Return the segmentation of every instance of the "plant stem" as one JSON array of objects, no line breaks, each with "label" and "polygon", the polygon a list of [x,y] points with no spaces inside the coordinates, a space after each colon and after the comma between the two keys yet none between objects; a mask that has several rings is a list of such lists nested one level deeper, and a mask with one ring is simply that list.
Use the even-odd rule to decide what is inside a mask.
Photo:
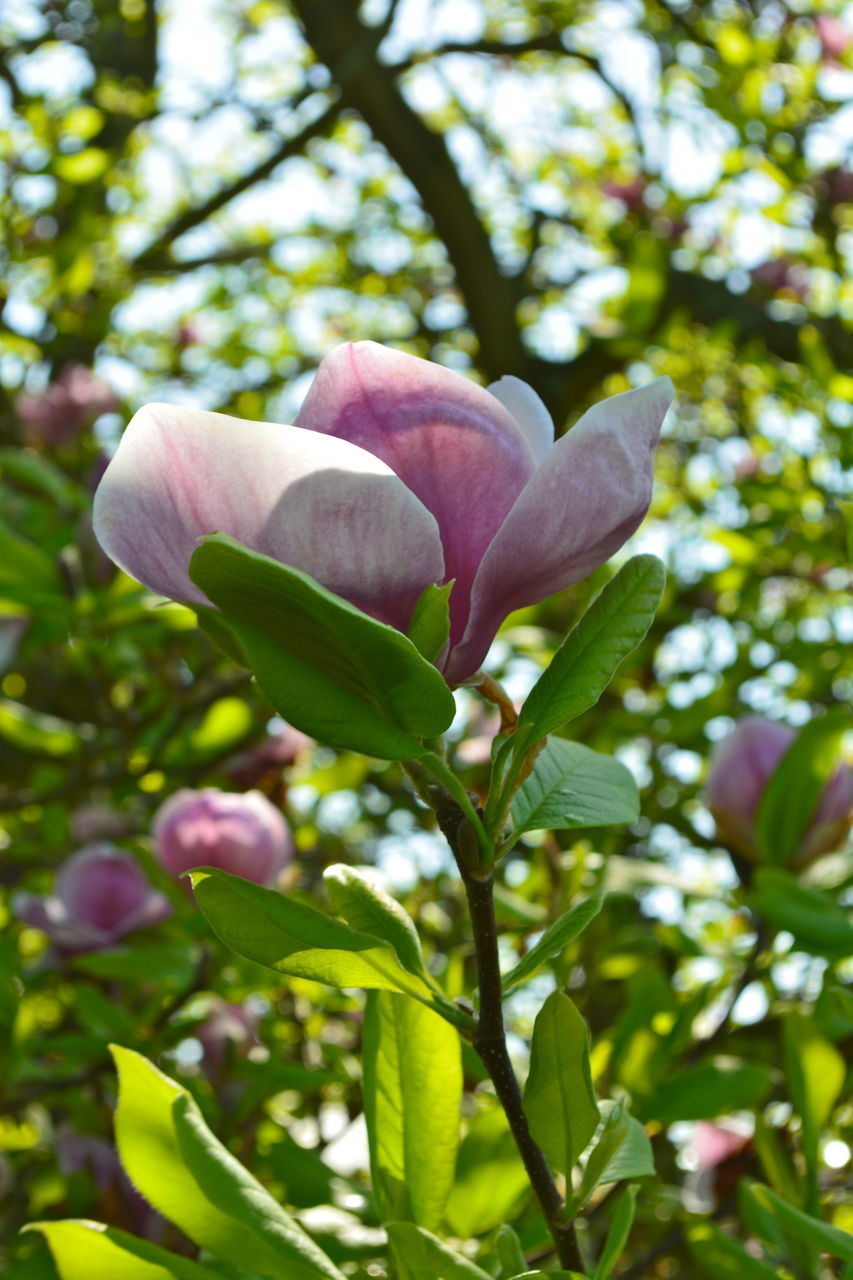
[{"label": "plant stem", "polygon": [[478,878],[467,869],[461,859],[457,859],[465,888],[471,917],[479,980],[480,1005],[474,1045],[487,1070],[505,1114],[532,1186],[541,1207],[562,1267],[582,1272],[583,1264],[573,1223],[567,1216],[564,1202],[557,1188],[543,1153],[532,1138],[522,1104],[522,1096],[508,1052],[502,1009],[502,993],[493,892],[493,877]]},{"label": "plant stem", "polygon": [[[489,867],[494,862],[494,849],[483,826],[480,816],[462,785],[442,758],[433,752],[421,758],[417,763],[434,777],[445,789],[469,823],[479,851],[479,860],[482,867]],[[450,842],[458,862],[460,852],[455,841]]]}]

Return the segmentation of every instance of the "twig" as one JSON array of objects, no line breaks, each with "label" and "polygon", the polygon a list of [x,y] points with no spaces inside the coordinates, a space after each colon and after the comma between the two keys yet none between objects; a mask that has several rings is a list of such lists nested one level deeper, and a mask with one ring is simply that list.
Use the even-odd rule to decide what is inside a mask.
[{"label": "twig", "polygon": [[522,1103],[522,1096],[508,1052],[502,1007],[502,992],[493,893],[493,878],[477,879],[459,863],[470,911],[478,971],[480,1000],[474,1045],[488,1072],[505,1113],[533,1189],[540,1204],[562,1266],[578,1271],[584,1269],[573,1221],[567,1217],[565,1203],[557,1188],[543,1153],[532,1137]]},{"label": "twig", "polygon": [[221,188],[205,201],[180,215],[145,249],[134,260],[134,267],[149,271],[172,270],[174,265],[168,255],[173,241],[206,220],[245,191],[271,175],[278,166],[286,160],[301,153],[308,141],[324,132],[337,116],[342,104],[336,99],[297,133],[283,140],[267,158],[231,183]]}]

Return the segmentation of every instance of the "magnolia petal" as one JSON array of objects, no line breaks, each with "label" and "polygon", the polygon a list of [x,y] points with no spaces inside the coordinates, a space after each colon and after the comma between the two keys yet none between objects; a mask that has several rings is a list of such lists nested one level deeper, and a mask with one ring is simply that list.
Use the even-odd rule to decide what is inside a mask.
[{"label": "magnolia petal", "polygon": [[482,555],[535,468],[535,458],[524,432],[496,397],[462,375],[425,360],[369,342],[339,346],[323,359],[296,424],[352,442],[386,462],[437,519],[444,551],[446,577],[456,579],[450,603],[454,631],[460,635],[467,613],[470,587]]},{"label": "magnolia petal", "polygon": [[555,428],[550,413],[536,392],[526,383],[513,375],[506,375],[488,386],[487,390],[508,410],[524,434],[538,464],[542,462],[554,443]]},{"label": "magnolia petal", "polygon": [[605,400],[592,408],[554,447],[519,497],[484,556],[472,590],[470,619],[461,642],[450,652],[445,674],[455,684],[478,669],[501,622],[512,610],[535,603],[581,579],[606,560],[627,540],[646,514],[651,498],[654,448],[674,391],[668,378],[661,378],[649,385]]},{"label": "magnolia petal", "polygon": [[228,533],[249,547],[309,573],[328,588],[404,628],[415,599],[429,583],[443,580],[444,566],[437,526],[429,512],[383,462],[349,442],[295,427],[245,421],[220,414],[165,405],[150,405],[135,414],[95,494],[94,529],[102,547],[121,568],[161,594],[193,602],[207,602],[188,576],[188,563],[200,537],[216,531]]}]

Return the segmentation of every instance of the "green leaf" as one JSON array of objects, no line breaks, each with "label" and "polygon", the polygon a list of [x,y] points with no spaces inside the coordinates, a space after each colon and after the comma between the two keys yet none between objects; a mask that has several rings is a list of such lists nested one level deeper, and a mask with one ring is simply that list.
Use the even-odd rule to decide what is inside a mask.
[{"label": "green leaf", "polygon": [[97,734],[92,724],[76,724],[33,709],[19,702],[4,698],[0,702],[0,736],[18,750],[28,753],[59,759],[78,753],[86,741],[91,741]]},{"label": "green leaf", "polygon": [[403,992],[431,1001],[426,982],[404,969],[391,946],[373,936],[358,931],[306,905],[219,869],[197,869],[190,873],[197,901],[217,936],[240,955],[279,972],[344,988],[358,987]]},{"label": "green leaf", "polygon": [[426,754],[418,738],[439,736],[450,724],[456,711],[453,695],[440,674],[398,630],[378,622],[318,584],[306,574],[245,548],[223,533],[207,537],[191,558],[190,577],[222,612],[261,687],[278,711],[295,727],[332,746],[357,750],[380,758],[407,759]]},{"label": "green leaf", "polygon": [[626,1244],[633,1222],[635,1214],[637,1187],[629,1186],[621,1194],[614,1210],[602,1253],[593,1275],[593,1280],[608,1280]]},{"label": "green leaf", "polygon": [[23,539],[0,521],[0,598],[12,600],[25,605],[36,606],[62,593],[62,586],[55,560],[35,544]]},{"label": "green leaf", "polygon": [[364,1107],[370,1145],[374,1187],[388,1217],[407,1216],[428,1230],[440,1225],[453,1181],[460,1134],[460,1109],[463,1085],[459,1036],[456,1030],[429,1009],[407,997],[377,990],[368,996],[364,1027]]},{"label": "green leaf", "polygon": [[504,991],[508,992],[532,975],[540,966],[563,951],[582,932],[601,910],[604,900],[602,895],[596,895],[573,906],[546,930],[539,939],[503,979]]},{"label": "green leaf", "polygon": [[556,990],[546,1000],[535,1021],[531,1046],[530,1069],[524,1092],[524,1107],[532,1135],[556,1170],[568,1174],[594,1133],[600,1118],[592,1084],[589,1057],[589,1038],[586,1024],[569,997]]},{"label": "green leaf", "polygon": [[481,1099],[481,1107],[469,1121],[468,1130],[460,1147],[455,1180],[446,1211],[447,1224],[454,1237],[469,1238],[493,1230],[503,1222],[514,1220],[520,1205],[531,1197],[530,1184],[502,1108],[496,1103],[490,1104]]},{"label": "green leaf", "polygon": [[836,710],[809,722],[801,729],[780,761],[763,794],[756,816],[756,834],[759,846],[768,862],[782,867],[790,863],[804,833],[812,819],[824,789],[839,763],[842,737],[849,724],[849,716],[841,710]]},{"label": "green leaf", "polygon": [[819,1250],[847,1262],[853,1262],[853,1235],[839,1228],[822,1222],[788,1203],[766,1186],[755,1183],[749,1183],[748,1193],[763,1211],[773,1216],[783,1228],[796,1239]]},{"label": "green leaf", "polygon": [[223,615],[215,609],[195,605],[194,610],[199,625],[216,647],[222,652],[240,665],[248,667],[250,663],[235,633]]},{"label": "green leaf", "polygon": [[664,566],[654,555],[641,555],[632,558],[614,575],[567,637],[534,687],[521,710],[515,735],[517,756],[541,739],[595,705],[623,660],[642,640],[650,627],[660,600],[665,580]]},{"label": "green leaf", "polygon": [[58,177],[73,184],[85,185],[100,179],[110,166],[110,155],[106,150],[96,147],[88,147],[70,154],[55,155],[53,167]]},{"label": "green leaf", "polygon": [[818,1158],[820,1138],[844,1084],[846,1073],[845,1059],[835,1046],[823,1036],[810,1018],[798,1012],[790,1012],[784,1017],[783,1030],[786,1072],[792,1102],[801,1120],[801,1143],[809,1178],[810,1191],[808,1208],[814,1211],[819,1207],[818,1188]]},{"label": "green leaf", "polygon": [[403,967],[413,974],[424,975],[425,970],[419,937],[414,922],[402,906],[382,888],[363,873],[345,864],[335,864],[324,870],[323,877],[333,910],[355,930],[382,939],[393,947]]},{"label": "green leaf", "polygon": [[737,1199],[739,1214],[746,1228],[759,1239],[771,1245],[774,1252],[783,1256],[791,1252],[789,1240],[779,1222],[752,1193],[752,1183],[746,1179],[740,1179],[737,1185]]},{"label": "green leaf", "polygon": [[61,1280],[217,1280],[219,1273],[188,1259],[169,1252],[156,1245],[100,1223],[86,1220],[62,1220],[53,1222],[35,1222],[23,1229],[41,1232],[49,1245]]},{"label": "green leaf", "polygon": [[625,657],[642,641],[650,626],[661,597],[665,579],[663,564],[653,555],[643,555],[632,558],[615,574],[564,641],[523,705],[515,732],[501,745],[494,762],[493,781],[486,813],[489,826],[501,822],[517,776],[529,751],[549,734],[595,705]]},{"label": "green leaf", "polygon": [[521,1243],[517,1234],[509,1224],[504,1223],[497,1230],[495,1241],[495,1249],[501,1268],[501,1275],[505,1280],[522,1273],[527,1263]]},{"label": "green leaf", "polygon": [[587,1158],[579,1188],[574,1199],[575,1208],[580,1208],[599,1187],[610,1183],[655,1175],[655,1168],[651,1142],[642,1124],[626,1110],[622,1103],[604,1100],[599,1105],[603,1123]]},{"label": "green leaf", "polygon": [[198,1245],[226,1263],[272,1276],[288,1276],[289,1280],[344,1280],[336,1267],[208,1129],[199,1110],[189,1093],[136,1052],[112,1045],[119,1077],[119,1098],[115,1121],[116,1142],[125,1171],[145,1198]]},{"label": "green leaf", "polygon": [[0,449],[0,475],[9,478],[26,489],[47,495],[60,510],[64,508],[70,510],[87,508],[91,503],[91,493],[83,486],[75,483],[63,469],[49,458],[30,449],[6,447]]},{"label": "green leaf", "polygon": [[149,982],[176,987],[189,986],[197,972],[199,957],[198,949],[183,943],[151,944],[134,938],[133,945],[75,956],[72,961],[74,969],[113,981]]},{"label": "green leaf", "polygon": [[387,1225],[389,1243],[399,1280],[492,1280],[490,1274],[457,1254],[431,1233],[412,1224],[403,1222],[394,1222]]},{"label": "green leaf", "polygon": [[770,1091],[772,1084],[772,1073],[769,1067],[753,1064],[722,1068],[711,1064],[703,1064],[680,1072],[677,1076],[661,1081],[654,1095],[643,1105],[642,1112],[643,1118],[665,1124],[680,1120],[710,1119],[739,1110],[751,1109],[761,1103]]},{"label": "green leaf", "polygon": [[427,587],[417,601],[407,631],[408,637],[420,653],[428,662],[433,663],[438,658],[448,639],[450,631],[449,598],[455,579],[442,586],[433,583]]},{"label": "green leaf", "polygon": [[794,937],[799,947],[813,954],[835,958],[843,958],[853,953],[853,923],[848,912],[822,891],[802,884],[791,874],[778,867],[758,868],[754,876],[753,887],[758,911],[774,928],[788,930]]},{"label": "green leaf", "polygon": [[845,523],[847,554],[849,560],[853,561],[853,500],[846,501],[837,499],[836,504],[841,513]]},{"label": "green leaf", "polygon": [[755,1115],[754,1145],[765,1174],[775,1190],[791,1203],[803,1203],[803,1190],[791,1155],[780,1139],[778,1131],[769,1124],[760,1111]]},{"label": "green leaf", "polygon": [[639,799],[636,784],[630,771],[616,759],[593,751],[581,744],[553,737],[536,758],[534,768],[513,799],[511,813],[514,830],[513,841],[525,831],[537,829],[564,829],[602,826],[636,821],[639,814]]},{"label": "green leaf", "polygon": [[700,1272],[711,1280],[779,1280],[778,1270],[755,1258],[737,1241],[731,1238],[710,1223],[700,1223],[686,1228],[685,1234],[691,1258]]}]

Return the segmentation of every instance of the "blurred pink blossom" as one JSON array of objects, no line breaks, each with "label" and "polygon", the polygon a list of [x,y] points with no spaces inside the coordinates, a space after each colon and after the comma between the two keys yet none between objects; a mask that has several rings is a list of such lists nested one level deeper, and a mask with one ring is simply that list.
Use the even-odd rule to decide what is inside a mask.
[{"label": "blurred pink blossom", "polygon": [[832,167],[824,170],[815,175],[815,180],[818,187],[818,195],[834,205],[846,205],[853,204],[853,171],[840,167]]},{"label": "blurred pink blossom", "polygon": [[[706,786],[706,802],[715,820],[718,836],[736,852],[753,861],[760,859],[756,833],[756,818],[765,789],[795,736],[795,730],[787,725],[757,717],[747,717],[740,721],[729,736],[719,743],[712,754]],[[825,788],[814,813],[791,860],[792,866],[799,867],[840,846],[850,828],[853,802],[853,769],[841,762]]]},{"label": "blurred pink blossom", "polygon": [[808,285],[807,276],[803,267],[786,255],[782,255],[770,258],[754,267],[750,273],[753,281],[775,293],[784,290],[794,294],[800,299],[806,296]]},{"label": "blurred pink blossom", "polygon": [[148,1240],[159,1243],[170,1230],[166,1219],[150,1206],[136,1189],[125,1172],[113,1145],[101,1139],[78,1133],[69,1126],[64,1124],[57,1132],[55,1143],[57,1160],[61,1172],[66,1176],[83,1173],[90,1177],[99,1196],[101,1205],[109,1220]]},{"label": "blurred pink blossom", "polygon": [[638,177],[625,182],[607,181],[603,182],[601,186],[602,192],[609,197],[621,200],[631,212],[635,212],[642,208],[644,203],[644,196],[647,184],[645,177]]},{"label": "blurred pink blossom", "polygon": [[202,1045],[204,1064],[209,1074],[214,1077],[220,1074],[230,1051],[245,1057],[250,1049],[260,1044],[257,1034],[259,1017],[243,1004],[229,1003],[215,996],[207,1017],[193,1032]]},{"label": "blurred pink blossom", "polygon": [[715,1167],[744,1149],[750,1139],[741,1133],[737,1133],[724,1127],[703,1121],[697,1123],[692,1142],[693,1149],[699,1168],[703,1169]]},{"label": "blurred pink blossom", "polygon": [[828,62],[837,63],[853,43],[853,34],[838,16],[831,14],[819,14],[815,19],[815,29],[821,45],[824,60]]},{"label": "blurred pink blossom", "polygon": [[293,842],[289,828],[282,814],[261,792],[229,793],[211,787],[200,790],[182,789],[169,798],[156,813],[152,830],[157,855],[163,866],[176,877],[193,868],[204,866],[215,867],[260,884],[272,884],[293,856]]},{"label": "blurred pink blossom", "polygon": [[54,895],[45,896],[21,894],[14,901],[14,910],[22,921],[47,933],[60,952],[71,954],[105,949],[113,945],[127,934],[160,922],[171,913],[171,905],[163,894],[154,890],[134,858],[109,843],[98,843],[81,848],[62,865],[56,875]]},{"label": "blurred pink blossom", "polygon": [[127,817],[107,804],[90,802],[79,805],[70,815],[69,826],[74,839],[85,844],[101,840],[107,840],[128,834],[129,826]]},{"label": "blurred pink blossom", "polygon": [[264,778],[293,764],[301,754],[312,746],[312,739],[285,723],[280,729],[270,733],[257,745],[237,754],[226,763],[225,770],[228,778],[237,788],[248,789],[257,786]]},{"label": "blurred pink blossom", "polygon": [[82,429],[103,413],[115,410],[118,406],[118,398],[112,388],[85,366],[77,364],[68,366],[60,373],[59,377],[42,392],[34,394],[22,393],[16,401],[16,412],[21,420],[48,443],[60,445],[70,443]]}]

